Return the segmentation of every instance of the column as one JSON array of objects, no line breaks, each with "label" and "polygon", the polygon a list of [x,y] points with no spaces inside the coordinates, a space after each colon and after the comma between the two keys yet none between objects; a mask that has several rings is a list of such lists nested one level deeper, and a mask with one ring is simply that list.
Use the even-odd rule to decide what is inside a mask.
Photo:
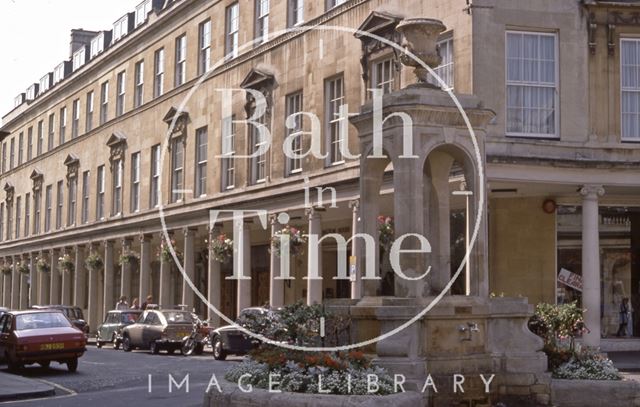
[{"label": "column", "polygon": [[[171,294],[171,270],[173,261],[173,258],[168,259],[168,262],[161,254],[160,259],[160,271],[159,292],[159,296],[158,303],[162,309],[162,307],[167,307],[172,305]],[[161,239],[164,239],[164,235],[161,235]],[[169,238],[172,237],[170,233]]]},{"label": "column", "polygon": [[20,274],[17,267],[17,264],[19,260],[19,257],[13,257],[11,266],[12,270],[11,298],[11,309],[19,309],[20,305],[20,296],[19,298],[20,290]]},{"label": "column", "polygon": [[[280,270],[281,268],[281,261],[288,262],[290,258],[286,258],[281,259],[275,250],[270,250],[270,304],[272,308],[282,307],[284,304],[284,279],[278,278],[281,274]],[[271,232],[271,237],[275,236],[282,228],[277,215],[274,214],[270,216]]]},{"label": "column", "polygon": [[[11,274],[4,274],[4,272],[2,276],[3,284],[3,294],[2,303],[3,307],[8,308],[10,308],[11,304]],[[4,264],[8,264],[8,260],[5,257]]]},{"label": "column", "polygon": [[29,253],[29,284],[30,282],[29,289],[29,304],[27,304],[31,306],[38,303],[38,273],[36,267],[36,255],[33,253]]},{"label": "column", "polygon": [[586,326],[590,332],[584,334],[584,345],[596,348],[600,346],[601,332],[601,323],[600,266],[599,222],[598,203],[598,198],[604,194],[604,188],[600,185],[585,185],[580,191],[582,198],[582,250],[583,306],[586,310],[584,316]]},{"label": "column", "polygon": [[108,240],[104,242],[104,281],[103,304],[103,315],[98,315],[98,319],[102,319],[108,312],[113,309],[115,305],[114,282],[114,263],[113,256],[114,242]]},{"label": "column", "polygon": [[[221,313],[221,298],[222,294],[221,285],[221,266],[219,262],[214,259],[212,247],[213,240],[217,238],[220,233],[219,227],[215,226],[209,229],[208,242],[208,288],[207,297],[211,306],[216,308]],[[208,306],[207,316],[210,323],[214,328],[220,326],[221,320],[220,316]]]},{"label": "column", "polygon": [[238,256],[234,256],[234,271],[239,270],[242,278],[237,280],[237,316],[242,310],[251,306],[251,245],[249,224],[241,218],[237,219],[234,217],[234,232],[240,230],[239,236],[234,236],[234,252],[238,249]]},{"label": "column", "polygon": [[[351,263],[353,262],[349,258],[349,266],[351,282],[351,299],[360,299],[362,296],[362,271],[357,269],[356,264]],[[356,199],[349,202],[349,206],[352,210],[352,228],[351,226],[352,237],[359,233],[360,233],[359,200]],[[353,257],[357,260],[360,255],[357,239],[353,238],[351,242],[351,252]],[[355,272],[353,272],[353,268],[355,268]]]},{"label": "column", "polygon": [[[322,248],[318,246],[318,250],[308,250],[308,263],[307,268],[309,269],[311,264],[317,264],[320,275],[321,278],[311,279],[308,275],[303,278],[307,279],[307,304],[309,305],[322,303],[323,284],[322,277]],[[308,231],[309,235],[316,235],[320,239],[322,232],[322,227],[320,213],[314,208],[309,208],[307,211],[309,222]]]},{"label": "column", "polygon": [[50,289],[49,300],[50,304],[55,305],[60,304],[60,286],[61,284],[60,271],[58,268],[58,260],[60,253],[58,249],[51,249],[50,254],[51,261],[50,262]]},{"label": "column", "polygon": [[[72,278],[71,271],[66,271],[60,270],[61,274],[61,304],[67,305],[71,304],[72,299],[71,296],[71,290]],[[62,251],[62,255],[65,255],[69,253],[69,249],[65,248]],[[74,271],[75,269],[75,263],[74,265]]]},{"label": "column", "polygon": [[[125,296],[130,304],[132,300],[131,295],[131,274],[132,266],[130,262],[121,264],[121,285],[120,296]],[[122,242],[122,251],[124,255],[131,252],[132,239],[128,238],[125,238]]]},{"label": "column", "polygon": [[[38,275],[39,283],[38,281],[39,292],[38,305],[46,305],[50,304],[50,278],[53,271],[52,260],[50,257],[48,260],[49,268],[49,272],[42,272],[38,271],[36,266],[36,271]],[[46,262],[47,262],[47,254],[41,251],[39,254],[39,258]]]},{"label": "column", "polygon": [[151,255],[151,236],[142,234],[139,236],[140,246],[139,278],[140,279],[139,286],[139,300],[141,305],[145,301],[147,296],[151,294]]},{"label": "column", "polygon": [[86,291],[87,281],[87,273],[85,265],[85,245],[77,245],[75,248],[75,269],[73,285],[74,283],[74,293],[73,304],[83,309],[85,308],[87,295]]},{"label": "column", "polygon": [[[29,305],[29,300],[28,275],[21,272],[19,272],[20,287],[20,291],[19,302],[20,309],[27,309]],[[28,257],[21,256],[20,261],[22,266],[30,264],[27,262],[29,261]]]},{"label": "column", "polygon": [[[87,302],[88,306],[87,317],[91,332],[95,332],[96,328],[103,321],[99,321],[98,316],[99,297],[100,293],[98,289],[100,278],[100,270],[88,269],[88,285]],[[96,254],[99,249],[97,244],[90,244],[89,249],[90,255]]]},{"label": "column", "polygon": [[[194,284],[195,274],[195,257],[194,248],[195,230],[190,228],[186,228],[183,230],[184,234],[184,258],[183,267],[187,278]],[[182,280],[182,304],[186,305],[188,310],[192,310],[194,307],[194,293],[184,276],[179,276]]]}]

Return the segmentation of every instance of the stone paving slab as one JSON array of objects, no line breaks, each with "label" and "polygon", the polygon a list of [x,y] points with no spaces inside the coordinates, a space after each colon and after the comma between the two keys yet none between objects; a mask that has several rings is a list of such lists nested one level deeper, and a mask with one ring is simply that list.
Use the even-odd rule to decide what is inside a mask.
[{"label": "stone paving slab", "polygon": [[39,381],[8,373],[0,372],[0,401],[6,401],[50,396],[55,395],[55,388],[52,386]]}]

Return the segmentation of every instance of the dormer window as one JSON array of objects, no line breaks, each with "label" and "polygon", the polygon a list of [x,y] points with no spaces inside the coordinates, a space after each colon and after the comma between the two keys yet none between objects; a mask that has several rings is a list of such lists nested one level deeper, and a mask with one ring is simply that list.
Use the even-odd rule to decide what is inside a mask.
[{"label": "dormer window", "polygon": [[64,79],[65,73],[65,66],[64,62],[54,68],[53,77],[53,83],[54,85],[58,83]]},{"label": "dormer window", "polygon": [[40,79],[39,84],[39,88],[38,95],[40,95],[44,93],[49,89],[51,85],[52,73],[48,73]]},{"label": "dormer window", "polygon": [[30,101],[35,99],[38,93],[38,84],[32,84],[27,90],[26,95],[26,99]]},{"label": "dormer window", "polygon": [[126,15],[114,23],[113,34],[113,42],[117,41],[123,37],[128,34],[128,30],[129,26],[128,25],[129,17],[130,16]]},{"label": "dormer window", "polygon": [[19,95],[15,97],[14,102],[14,107],[17,107],[24,103],[25,99],[25,93],[20,93]]},{"label": "dormer window", "polygon": [[151,0],[147,0],[137,5],[135,13],[135,27],[137,27],[147,21],[148,14],[152,11],[152,4]]},{"label": "dormer window", "polygon": [[72,68],[74,72],[75,71],[81,67],[86,63],[86,48],[82,47],[82,48],[75,52],[72,57],[73,64]]},{"label": "dormer window", "polygon": [[92,58],[104,51],[105,39],[104,31],[92,39],[90,46],[90,54],[91,58]]}]

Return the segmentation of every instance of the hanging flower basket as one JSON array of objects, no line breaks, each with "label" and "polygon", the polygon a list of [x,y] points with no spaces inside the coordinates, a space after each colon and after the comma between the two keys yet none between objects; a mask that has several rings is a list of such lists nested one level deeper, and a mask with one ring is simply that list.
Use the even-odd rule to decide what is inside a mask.
[{"label": "hanging flower basket", "polygon": [[66,273],[70,273],[74,271],[75,265],[70,255],[65,253],[64,255],[58,258],[58,270],[60,274]]},{"label": "hanging flower basket", "polygon": [[303,234],[301,230],[291,226],[286,225],[279,231],[275,233],[271,240],[271,246],[276,256],[280,257],[280,248],[281,238],[284,234],[289,236],[289,252],[291,256],[297,256],[303,254],[304,250],[304,246],[307,242],[307,238]]},{"label": "hanging flower basket", "polygon": [[97,254],[95,253],[91,253],[85,260],[85,265],[89,270],[94,271],[100,271],[104,267],[104,263],[102,258]]},{"label": "hanging flower basket", "polygon": [[172,253],[169,247],[173,247],[173,249],[179,262],[182,263],[183,261],[183,255],[177,248],[176,240],[171,239],[168,245],[164,238],[161,241],[160,247],[158,248],[157,257],[162,259],[162,261],[175,264],[175,261]]},{"label": "hanging flower basket", "polygon": [[382,247],[386,249],[390,248],[393,242],[395,233],[394,230],[394,222],[393,218],[388,216],[380,215],[377,219],[378,225],[379,239],[379,243]]},{"label": "hanging flower basket", "polygon": [[25,262],[19,262],[17,265],[17,269],[19,273],[27,275],[30,273],[30,269],[28,264]]},{"label": "hanging flower basket", "polygon": [[12,271],[12,269],[11,265],[8,265],[6,264],[0,267],[0,272],[4,275],[11,275]]},{"label": "hanging flower basket", "polygon": [[38,272],[43,273],[49,273],[51,269],[51,268],[48,262],[43,258],[39,258],[39,256],[36,260],[36,268]]},{"label": "hanging flower basket", "polygon": [[213,259],[218,262],[226,264],[230,262],[233,258],[233,240],[228,238],[224,232],[211,241],[210,245],[213,255]]},{"label": "hanging flower basket", "polygon": [[122,253],[120,257],[119,256],[119,260],[118,264],[121,266],[126,265],[134,265],[134,266],[139,264],[140,257],[138,253],[130,250],[129,251]]}]

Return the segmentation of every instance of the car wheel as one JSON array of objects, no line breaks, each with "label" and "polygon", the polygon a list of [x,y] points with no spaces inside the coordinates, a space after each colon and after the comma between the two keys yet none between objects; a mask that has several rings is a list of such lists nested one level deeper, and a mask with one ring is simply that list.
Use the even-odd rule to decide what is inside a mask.
[{"label": "car wheel", "polygon": [[216,336],[213,341],[213,355],[216,360],[225,360],[227,355],[223,347],[222,339],[218,336]]},{"label": "car wheel", "polygon": [[72,358],[74,359],[70,359],[66,362],[67,366],[69,372],[76,372],[78,367],[78,358]]},{"label": "car wheel", "polygon": [[96,348],[101,349],[103,345],[103,343],[100,339],[100,335],[98,332],[96,335]]},{"label": "car wheel", "polygon": [[158,344],[154,341],[150,343],[150,352],[155,355],[159,353],[160,350]]},{"label": "car wheel", "polygon": [[112,336],[112,341],[113,349],[118,350],[120,347],[120,342],[118,341],[116,336],[115,333]]},{"label": "car wheel", "polygon": [[127,352],[131,352],[132,350],[131,342],[129,337],[127,336],[125,336],[122,341],[122,347],[123,351]]},{"label": "car wheel", "polygon": [[52,362],[48,361],[40,361],[42,362],[38,362],[38,363],[42,368],[47,369],[50,367],[50,363]]}]

